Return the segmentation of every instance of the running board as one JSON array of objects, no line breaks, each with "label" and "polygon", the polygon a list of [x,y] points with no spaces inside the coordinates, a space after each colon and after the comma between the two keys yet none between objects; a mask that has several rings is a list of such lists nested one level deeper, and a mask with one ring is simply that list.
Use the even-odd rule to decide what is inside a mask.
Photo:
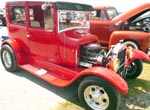
[{"label": "running board", "polygon": [[70,85],[71,81],[72,80],[66,80],[68,79],[61,78],[58,76],[57,76],[53,73],[44,69],[41,69],[30,64],[27,64],[23,65],[18,66],[23,69],[36,76],[42,79],[47,82],[59,87],[65,87],[69,85]]}]

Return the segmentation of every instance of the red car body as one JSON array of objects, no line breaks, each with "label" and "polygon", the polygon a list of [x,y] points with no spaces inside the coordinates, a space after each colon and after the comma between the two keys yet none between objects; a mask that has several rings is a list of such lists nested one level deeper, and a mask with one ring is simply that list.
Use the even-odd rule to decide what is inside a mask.
[{"label": "red car body", "polygon": [[[115,12],[116,9],[113,7],[95,7],[96,14],[95,16],[91,18],[91,23],[90,21],[91,26],[91,30],[90,28],[91,33],[97,35],[102,46],[107,49],[112,45],[116,44],[119,40],[124,39],[125,42],[132,42],[131,46],[133,43],[137,45],[138,49],[140,49],[144,52],[145,52],[149,53],[150,43],[150,36],[149,31],[144,30],[143,31],[144,22],[139,18],[143,17],[148,18],[150,17],[146,17],[145,14],[147,15],[150,11],[150,4],[146,3],[134,8],[131,10],[125,12],[118,15],[115,14],[118,12]],[[112,12],[112,16],[113,17],[109,18],[107,10],[112,10],[110,9],[114,10],[114,14]],[[100,19],[99,14],[100,16],[99,12],[104,13],[105,19]],[[144,28],[148,28],[146,27],[144,27]]]},{"label": "red car body", "polygon": [[[83,78],[90,75],[100,77],[106,80],[118,89],[122,93],[127,93],[128,90],[127,85],[123,79],[112,71],[104,67],[93,67],[85,69],[78,66],[78,59],[80,55],[79,51],[81,46],[82,45],[93,42],[99,42],[96,36],[89,33],[88,28],[75,28],[67,29],[62,31],[62,30],[58,28],[60,24],[58,22],[58,15],[59,11],[58,10],[65,7],[58,7],[62,2],[51,3],[51,13],[53,13],[53,27],[49,30],[45,30],[43,25],[42,16],[38,16],[43,13],[39,7],[46,2],[7,2],[6,7],[6,16],[8,29],[9,39],[4,41],[2,45],[9,45],[13,50],[19,67],[24,69],[46,81],[57,86],[61,87],[65,87],[71,84],[75,81]],[[13,23],[11,12],[16,9],[19,14],[20,7],[24,7],[24,11],[23,15],[17,15]],[[30,22],[34,20],[35,24]],[[42,21],[38,24],[37,21]],[[91,10],[90,8],[87,10]],[[38,26],[41,25],[41,27]]]},{"label": "red car body", "polygon": [[[11,72],[16,71],[19,67],[44,80],[56,86],[61,87],[66,87],[77,81],[79,82],[78,95],[80,100],[86,108],[91,110],[100,109],[115,110],[119,107],[120,92],[125,95],[128,91],[128,87],[127,84],[123,78],[118,73],[114,72],[116,69],[120,67],[120,61],[118,58],[118,62],[113,61],[111,66],[113,70],[106,68],[106,65],[100,65],[103,61],[105,50],[101,49],[100,46],[98,37],[90,33],[90,15],[93,10],[92,6],[83,4],[76,3],[60,2],[47,2],[18,1],[14,2],[6,2],[6,18],[9,38],[4,40],[1,47],[1,56],[2,62],[6,70]],[[122,50],[117,48],[117,51],[121,51],[120,58],[121,59],[123,55],[122,63],[125,64],[126,52],[127,51],[129,57],[133,57],[129,60],[141,59],[145,60],[149,60],[149,57],[142,52],[138,55],[139,52],[135,50],[133,51],[126,48]],[[114,49],[110,49],[111,52]]]}]

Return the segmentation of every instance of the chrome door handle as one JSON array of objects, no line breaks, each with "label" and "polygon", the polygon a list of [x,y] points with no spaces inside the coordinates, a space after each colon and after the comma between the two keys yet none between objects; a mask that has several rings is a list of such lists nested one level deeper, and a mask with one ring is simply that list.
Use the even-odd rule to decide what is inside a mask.
[{"label": "chrome door handle", "polygon": [[28,32],[26,36],[29,38],[30,36],[30,34]]}]

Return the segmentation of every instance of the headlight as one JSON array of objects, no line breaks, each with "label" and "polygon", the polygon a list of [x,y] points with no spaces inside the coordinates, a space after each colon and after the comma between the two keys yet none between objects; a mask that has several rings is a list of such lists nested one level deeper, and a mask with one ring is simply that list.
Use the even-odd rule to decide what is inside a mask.
[{"label": "headlight", "polygon": [[110,69],[116,72],[117,72],[120,66],[120,60],[118,58],[110,62],[109,67]]},{"label": "headlight", "polygon": [[134,56],[133,55],[134,52],[132,47],[128,47],[126,54],[127,58],[130,59]]}]

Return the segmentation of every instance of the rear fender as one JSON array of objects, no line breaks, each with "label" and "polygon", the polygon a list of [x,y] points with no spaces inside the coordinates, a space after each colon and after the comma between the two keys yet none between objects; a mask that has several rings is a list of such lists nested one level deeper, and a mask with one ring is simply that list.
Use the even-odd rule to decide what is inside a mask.
[{"label": "rear fender", "polygon": [[140,59],[146,61],[150,61],[150,59],[148,55],[142,51],[141,50],[133,49],[133,53],[132,58],[128,60],[126,65],[128,65],[132,62],[137,59]]},{"label": "rear fender", "polygon": [[8,45],[13,49],[17,62],[18,65],[21,65],[25,63],[26,62],[25,57],[25,55],[22,49],[21,50],[21,46],[19,46],[19,45],[15,39],[8,39],[4,41],[3,41],[2,45]]},{"label": "rear fender", "polygon": [[102,78],[107,81],[112,85],[119,91],[123,94],[126,94],[128,91],[128,86],[124,79],[120,76],[111,70],[104,67],[93,67],[86,69],[80,72],[78,77],[81,77],[81,75],[94,75],[98,77]]}]

